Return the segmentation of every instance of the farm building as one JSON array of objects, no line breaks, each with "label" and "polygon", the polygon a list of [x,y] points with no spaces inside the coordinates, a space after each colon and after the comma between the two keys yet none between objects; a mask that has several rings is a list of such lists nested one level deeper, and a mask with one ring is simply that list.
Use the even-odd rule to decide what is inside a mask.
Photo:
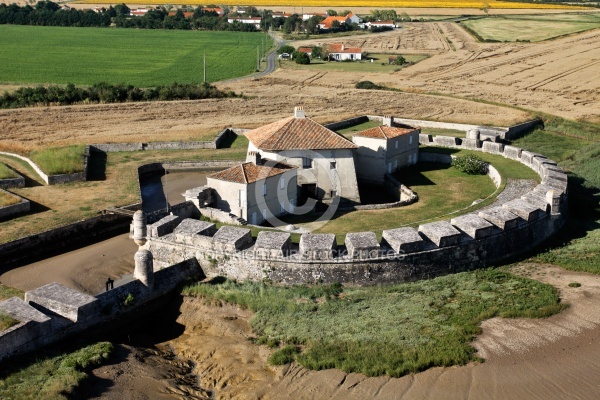
[{"label": "farm building", "polygon": [[392,29],[396,27],[395,22],[391,20],[387,20],[389,21],[382,21],[368,22],[364,25],[370,28],[372,27],[379,28],[392,28]]},{"label": "farm building", "polygon": [[357,146],[356,152],[357,174],[357,180],[365,182],[382,184],[386,173],[391,173],[401,168],[417,163],[420,129],[409,127],[394,127],[393,117],[384,117],[384,125],[359,132],[353,136],[352,140]]}]

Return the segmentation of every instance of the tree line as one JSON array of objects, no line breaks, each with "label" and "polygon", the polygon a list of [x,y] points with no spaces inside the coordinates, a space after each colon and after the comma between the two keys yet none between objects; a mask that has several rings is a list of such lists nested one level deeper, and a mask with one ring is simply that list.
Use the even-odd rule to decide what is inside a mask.
[{"label": "tree line", "polygon": [[181,100],[194,100],[212,98],[239,97],[233,91],[225,92],[208,83],[204,83],[199,85],[174,83],[168,86],[159,86],[148,88],[140,88],[132,85],[99,83],[88,87],[78,87],[73,84],[69,84],[65,86],[52,85],[50,86],[22,87],[11,93],[5,92],[0,98],[0,108],[16,108],[36,106],[64,105],[94,103],[110,103]]},{"label": "tree line", "polygon": [[58,4],[51,1],[40,1],[34,6],[26,5],[21,7],[16,4],[0,4],[0,24],[76,27],[107,27],[113,24],[117,27],[128,28],[159,29],[178,29],[189,30],[194,29],[240,31],[252,32],[257,30],[253,24],[245,24],[238,22],[228,23],[228,16],[219,16],[215,11],[205,11],[201,5],[193,10],[193,14],[186,17],[183,10],[179,9],[171,16],[167,8],[160,6],[150,10],[144,16],[131,16],[129,7],[123,4],[102,8],[97,12],[92,10],[64,9]]}]

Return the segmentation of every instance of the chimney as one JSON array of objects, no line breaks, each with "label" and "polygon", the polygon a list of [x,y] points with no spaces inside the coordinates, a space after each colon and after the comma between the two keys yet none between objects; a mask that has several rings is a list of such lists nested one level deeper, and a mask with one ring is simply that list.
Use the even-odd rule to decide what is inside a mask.
[{"label": "chimney", "polygon": [[262,165],[262,160],[261,153],[257,151],[255,153],[255,165]]},{"label": "chimney", "polygon": [[304,110],[302,106],[296,106],[294,110],[294,117],[300,119],[301,119],[305,118],[305,114]]},{"label": "chimney", "polygon": [[384,126],[385,125],[391,127],[393,126],[393,116],[384,116],[382,121]]}]

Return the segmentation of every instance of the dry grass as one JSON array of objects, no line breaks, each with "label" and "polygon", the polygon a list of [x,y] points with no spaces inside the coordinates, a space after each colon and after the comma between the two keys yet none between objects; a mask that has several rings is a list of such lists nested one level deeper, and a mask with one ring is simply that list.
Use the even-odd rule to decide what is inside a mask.
[{"label": "dry grass", "polygon": [[17,197],[13,195],[8,192],[1,190],[0,191],[0,207],[10,206],[11,205],[19,203],[21,200]]}]

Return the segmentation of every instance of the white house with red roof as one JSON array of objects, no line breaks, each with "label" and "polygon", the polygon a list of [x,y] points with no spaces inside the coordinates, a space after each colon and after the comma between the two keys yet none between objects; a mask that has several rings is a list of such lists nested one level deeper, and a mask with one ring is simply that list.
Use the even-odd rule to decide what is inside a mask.
[{"label": "white house with red roof", "polygon": [[260,29],[260,25],[262,20],[261,17],[230,17],[232,18],[228,18],[228,23],[232,23],[236,21],[241,23],[254,25],[257,29]]},{"label": "white house with red roof", "polygon": [[372,183],[384,183],[385,173],[392,173],[401,168],[417,163],[420,128],[400,126],[394,126],[393,117],[384,117],[384,124],[376,127],[359,132],[352,136],[352,141],[357,145],[356,156],[358,180]]},{"label": "white house with red roof", "polygon": [[257,225],[273,217],[293,212],[297,201],[297,167],[270,160],[260,159],[251,162],[243,163],[207,176],[207,186],[214,189],[216,207],[223,211],[231,213],[246,220],[253,225]]},{"label": "white house with red roof", "polygon": [[330,59],[333,59],[337,61],[352,60],[362,60],[362,49],[360,48],[347,47],[343,44],[330,44],[326,46]]},{"label": "white house with red roof", "polygon": [[244,133],[249,141],[247,157],[247,162],[251,162],[259,156],[263,159],[268,159],[298,167],[297,182],[301,190],[299,196],[303,198],[306,194],[327,203],[339,198],[340,201],[360,202],[354,159],[354,151],[357,147],[354,143],[337,133],[327,128],[306,116],[302,107],[296,107],[293,116]]}]

